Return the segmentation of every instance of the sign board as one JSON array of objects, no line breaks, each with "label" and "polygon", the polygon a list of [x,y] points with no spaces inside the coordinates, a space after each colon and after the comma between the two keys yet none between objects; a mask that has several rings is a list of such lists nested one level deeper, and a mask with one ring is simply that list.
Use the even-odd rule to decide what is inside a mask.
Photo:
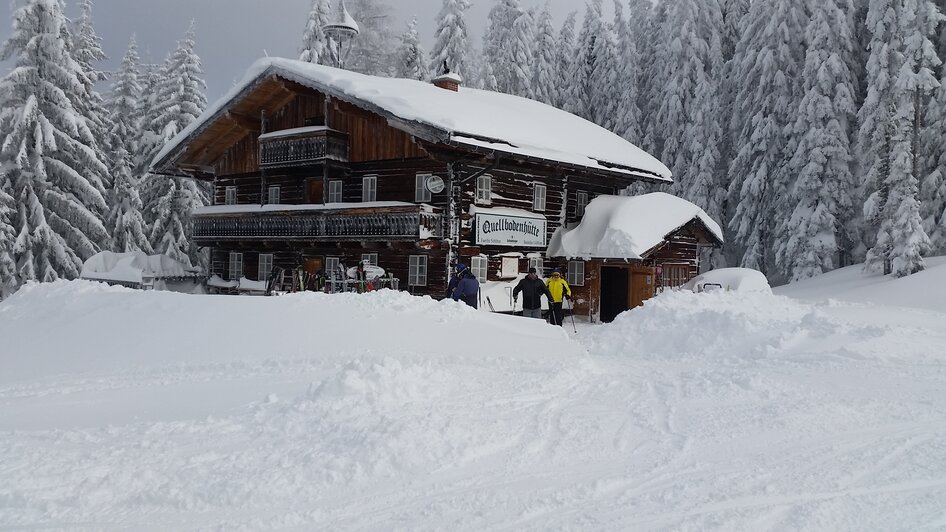
[{"label": "sign board", "polygon": [[426,186],[429,191],[433,194],[438,194],[442,192],[445,188],[445,184],[442,178],[438,176],[432,176],[426,179]]},{"label": "sign board", "polygon": [[547,247],[547,232],[545,219],[521,217],[510,215],[488,214],[478,213],[475,217],[476,245],[487,245],[517,247],[530,247],[543,248]]}]

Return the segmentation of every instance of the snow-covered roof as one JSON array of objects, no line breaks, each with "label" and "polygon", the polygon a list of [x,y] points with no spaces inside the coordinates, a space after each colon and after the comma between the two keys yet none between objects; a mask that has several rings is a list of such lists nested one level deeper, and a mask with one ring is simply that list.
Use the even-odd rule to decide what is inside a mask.
[{"label": "snow-covered roof", "polygon": [[196,277],[200,275],[200,270],[177,261],[166,255],[148,255],[140,251],[124,253],[116,253],[108,251],[103,251],[88,259],[83,265],[80,277],[84,279],[116,282],[128,284],[144,284],[154,279],[171,278]]},{"label": "snow-covered roof", "polygon": [[457,92],[445,90],[428,83],[415,80],[371,76],[311,63],[281,58],[264,58],[255,63],[242,81],[174,139],[158,154],[153,163],[158,170],[173,166],[173,160],[164,160],[186,145],[187,141],[225,112],[227,106],[263,79],[275,75],[383,115],[393,127],[408,130],[414,135],[427,141],[545,160],[565,165],[666,181],[671,181],[671,171],[657,159],[617,135],[582,118],[533,100],[495,92],[464,88]]},{"label": "snow-covered roof", "polygon": [[665,193],[658,192],[634,197],[608,196],[598,196],[586,206],[584,217],[579,225],[569,230],[558,230],[552,238],[548,250],[548,256],[591,259],[639,259],[649,251],[662,243],[667,236],[695,219],[700,221],[719,242],[723,242],[723,232],[719,225],[700,208],[688,201]]}]

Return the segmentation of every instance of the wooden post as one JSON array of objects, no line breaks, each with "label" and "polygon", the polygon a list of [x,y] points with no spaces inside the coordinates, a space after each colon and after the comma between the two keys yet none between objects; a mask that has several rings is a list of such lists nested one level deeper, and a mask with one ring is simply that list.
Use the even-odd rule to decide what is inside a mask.
[{"label": "wooden post", "polygon": [[[261,167],[260,172],[261,176],[260,195],[260,205],[263,206],[266,202],[266,194],[268,186],[267,171],[266,167]],[[264,108],[261,112],[260,125],[261,131],[261,135],[267,133],[266,112]]]}]

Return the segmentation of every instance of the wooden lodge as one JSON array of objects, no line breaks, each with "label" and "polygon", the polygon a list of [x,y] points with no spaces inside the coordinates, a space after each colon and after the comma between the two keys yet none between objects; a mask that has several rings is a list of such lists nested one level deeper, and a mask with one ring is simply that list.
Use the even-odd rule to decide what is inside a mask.
[{"label": "wooden lodge", "polygon": [[[245,81],[167,146],[152,164],[155,173],[199,179],[213,184],[213,205],[193,213],[193,239],[211,250],[211,274],[226,279],[266,279],[274,267],[331,272],[363,262],[379,266],[400,280],[400,289],[442,298],[452,265],[464,261],[483,282],[516,278],[533,265],[546,272],[555,266],[582,276],[578,286],[608,273],[607,268],[570,266],[565,258],[549,258],[547,251],[555,231],[579,224],[590,201],[600,195],[614,195],[636,181],[670,182],[670,172],[659,161],[612,133],[575,116],[531,100],[461,87],[459,76],[447,76],[431,84],[410,80],[374,77],[297,61],[271,58],[255,63]],[[590,306],[579,311],[594,315],[599,308]],[[682,230],[681,241],[692,237]]]}]

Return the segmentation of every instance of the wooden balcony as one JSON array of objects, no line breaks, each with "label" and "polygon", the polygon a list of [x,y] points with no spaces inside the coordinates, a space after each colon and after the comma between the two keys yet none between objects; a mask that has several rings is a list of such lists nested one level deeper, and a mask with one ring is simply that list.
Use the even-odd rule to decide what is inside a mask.
[{"label": "wooden balcony", "polygon": [[286,168],[313,165],[329,160],[345,163],[349,161],[349,142],[346,134],[323,127],[307,127],[267,133],[259,137],[259,168]]},{"label": "wooden balcony", "polygon": [[394,207],[357,207],[352,203],[352,207],[316,206],[269,206],[265,207],[241,206],[222,207],[211,207],[195,212],[193,238],[203,244],[224,241],[356,241],[423,240],[443,237],[442,216],[439,212],[429,212],[429,207],[408,204]]}]

